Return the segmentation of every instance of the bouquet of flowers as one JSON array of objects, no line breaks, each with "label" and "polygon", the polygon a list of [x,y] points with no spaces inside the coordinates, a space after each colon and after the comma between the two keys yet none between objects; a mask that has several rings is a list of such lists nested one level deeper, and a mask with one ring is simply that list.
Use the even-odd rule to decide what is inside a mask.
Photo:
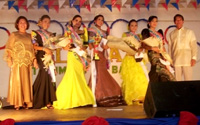
[{"label": "bouquet of flowers", "polygon": [[113,48],[119,49],[125,52],[126,52],[131,55],[135,55],[137,51],[140,47],[141,45],[139,41],[134,38],[136,37],[127,37],[119,38],[112,36],[108,36],[107,38],[108,42],[107,43],[108,47]]}]

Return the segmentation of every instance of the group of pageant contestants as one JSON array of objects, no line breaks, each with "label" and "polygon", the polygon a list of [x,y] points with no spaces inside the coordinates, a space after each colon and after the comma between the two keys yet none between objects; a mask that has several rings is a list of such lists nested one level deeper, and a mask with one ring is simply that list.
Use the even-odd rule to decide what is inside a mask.
[{"label": "group of pageant contestants", "polygon": [[[50,24],[50,17],[47,15],[43,15],[38,22],[40,29],[34,30],[30,34],[25,31],[29,28],[29,21],[23,16],[18,17],[15,23],[15,27],[17,31],[12,33],[9,38],[6,45],[4,59],[8,64],[11,69],[9,81],[9,87],[7,101],[18,110],[21,108],[30,109],[28,108],[40,109],[45,107],[49,109],[68,109],[77,107],[90,105],[94,107],[99,106],[115,106],[124,105],[141,104],[144,100],[147,88],[149,82],[175,81],[175,76],[170,72],[169,68],[159,60],[164,58],[160,52],[166,52],[164,46],[164,39],[161,32],[156,31],[156,27],[159,19],[155,16],[150,16],[148,22],[148,28],[142,30],[141,35],[136,34],[138,26],[136,19],[130,20],[128,24],[128,32],[123,33],[122,37],[134,37],[138,42],[153,37],[160,41],[158,46],[151,46],[148,44],[141,44],[141,46],[138,50],[134,50],[138,53],[147,53],[151,68],[148,76],[144,59],[138,62],[135,58],[135,56],[127,53],[122,62],[120,74],[123,81],[120,88],[118,84],[108,71],[108,54],[107,49],[109,48],[106,43],[102,42],[107,40],[108,32],[101,29],[101,27],[104,23],[104,15],[98,15],[94,18],[92,26],[86,30],[81,30],[80,28],[82,24],[82,17],[76,14],[66,27],[65,37],[69,38],[71,42],[61,49],[68,51],[67,60],[67,69],[62,79],[57,88],[56,87],[56,83],[54,76],[56,73],[49,69],[55,70],[55,67],[45,67],[44,61],[43,59],[45,55],[52,55],[52,50],[45,46],[46,41],[54,34],[48,31]],[[39,70],[39,71],[37,76],[32,86],[32,65]],[[90,59],[83,57],[80,53],[87,49],[91,50],[91,55]],[[85,75],[84,73],[88,70],[88,68],[92,69],[91,72],[89,83],[86,82]],[[88,38],[85,39],[85,34],[88,34]],[[173,47],[173,44],[169,44]]]}]

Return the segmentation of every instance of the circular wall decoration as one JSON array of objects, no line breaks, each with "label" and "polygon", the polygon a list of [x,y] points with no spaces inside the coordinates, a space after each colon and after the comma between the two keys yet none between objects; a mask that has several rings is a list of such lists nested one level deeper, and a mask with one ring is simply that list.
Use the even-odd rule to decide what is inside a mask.
[{"label": "circular wall decoration", "polygon": [[[0,27],[0,29],[4,30],[4,32],[5,30],[8,35],[9,36],[10,36],[10,32],[4,27]],[[0,50],[5,49],[5,44],[4,46],[0,46]]]}]

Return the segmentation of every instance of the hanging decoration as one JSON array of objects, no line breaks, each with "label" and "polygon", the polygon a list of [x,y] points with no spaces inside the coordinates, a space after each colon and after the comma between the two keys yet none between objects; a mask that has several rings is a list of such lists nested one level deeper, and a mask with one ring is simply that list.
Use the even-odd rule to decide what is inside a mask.
[{"label": "hanging decoration", "polygon": [[193,5],[196,10],[197,8],[197,3],[196,2],[192,2],[192,6]]},{"label": "hanging decoration", "polygon": [[132,6],[135,6],[137,4],[138,0],[132,0]]},{"label": "hanging decoration", "polygon": [[48,3],[48,8],[49,8],[54,4],[55,0],[49,0]]},{"label": "hanging decoration", "polygon": [[12,7],[15,9],[19,14],[19,7],[16,5]]},{"label": "hanging decoration", "polygon": [[18,0],[18,8],[20,8],[24,2],[26,0]]},{"label": "hanging decoration", "polygon": [[150,4],[146,5],[148,6],[145,5],[148,11],[149,11],[150,7]]},{"label": "hanging decoration", "polygon": [[125,4],[125,6],[129,11],[130,9],[131,8],[129,4]]},{"label": "hanging decoration", "polygon": [[72,7],[73,7],[76,0],[69,0],[69,6]]},{"label": "hanging decoration", "polygon": [[91,13],[91,9],[90,5],[85,5],[86,9],[88,9]]},{"label": "hanging decoration", "polygon": [[[95,3],[95,0],[79,0],[79,7],[77,4],[75,8],[80,13],[81,10],[80,9],[85,7],[90,13],[91,11],[92,6],[96,7],[96,9],[106,7],[112,12],[112,8],[115,7],[119,10],[119,12],[121,11],[121,7],[124,6],[128,9],[126,10],[130,10],[132,9],[131,6],[136,8],[139,12],[140,10],[140,6],[143,5],[147,8],[148,12],[150,9],[150,5],[154,4],[155,6],[155,8],[157,8],[159,4],[161,4],[164,9],[168,10],[168,5],[170,4],[178,10],[180,9],[179,6],[180,3],[181,5],[181,7],[187,8],[189,4],[193,5],[193,6],[196,10],[199,4],[200,4],[200,0],[190,1],[192,0],[185,0],[180,2],[180,0],[174,0],[173,2],[170,0],[165,0],[163,4],[159,2],[162,0],[144,0],[144,3],[139,3],[138,4],[139,0],[132,0],[132,3],[130,4],[126,4],[127,0],[121,0],[121,4],[117,4],[117,0],[110,0],[111,2],[111,4],[104,4],[108,1],[106,0],[99,0],[100,4],[99,6],[97,3]],[[7,1],[8,1],[8,4],[5,6],[8,6],[8,9],[11,9],[12,7],[18,12],[20,8],[24,9],[27,13],[29,7],[36,9],[41,9],[39,8],[44,7],[49,13],[49,9],[51,8],[55,9],[56,12],[59,13],[60,8],[71,9],[68,7],[74,7],[74,2],[75,4],[76,0],[69,0],[69,1],[66,6],[65,4],[66,0],[37,0],[37,5],[35,5],[35,2],[36,0],[0,0],[0,8],[1,10]],[[48,6],[48,7],[46,6],[47,4]],[[16,7],[14,8],[13,6],[14,6]],[[34,5],[31,4],[33,4],[34,2]],[[17,8],[16,5],[17,4]]]},{"label": "hanging decoration", "polygon": [[82,5],[87,1],[85,0],[80,0],[80,7],[84,6]]},{"label": "hanging decoration", "polygon": [[80,5],[74,5],[75,9],[80,13]]},{"label": "hanging decoration", "polygon": [[47,12],[49,12],[49,8],[48,5],[45,5],[43,6]]},{"label": "hanging decoration", "polygon": [[140,5],[139,4],[135,4],[136,9],[139,11],[140,11]]},{"label": "hanging decoration", "polygon": [[122,5],[120,6],[124,6],[124,4],[125,4],[127,0],[123,0],[121,1]]},{"label": "hanging decoration", "polygon": [[170,1],[171,0],[166,0],[166,4],[168,5]]},{"label": "hanging decoration", "polygon": [[116,0],[111,0],[111,5],[114,6],[115,6],[116,2],[118,1]]},{"label": "hanging decoration", "polygon": [[162,5],[167,11],[168,9],[168,5],[166,3],[162,3]]},{"label": "hanging decoration", "polygon": [[95,0],[89,0],[90,7],[92,7],[93,3],[94,5]]},{"label": "hanging decoration", "polygon": [[58,0],[59,8],[61,8],[65,1],[66,0]]},{"label": "hanging decoration", "polygon": [[13,6],[15,2],[16,1],[8,1],[8,8],[9,10],[12,6],[13,8]]},{"label": "hanging decoration", "polygon": [[145,0],[145,5],[146,7],[149,6],[150,0]]},{"label": "hanging decoration", "polygon": [[108,9],[112,12],[112,5],[105,5]]},{"label": "hanging decoration", "polygon": [[2,8],[6,2],[7,1],[0,1],[0,9],[2,9]]},{"label": "hanging decoration", "polygon": [[38,3],[38,10],[42,5],[43,7],[44,1],[44,0],[39,0]]},{"label": "hanging decoration", "polygon": [[178,11],[179,9],[179,7],[177,3],[171,3]]},{"label": "hanging decoration", "polygon": [[200,0],[196,0],[198,5],[200,4]]},{"label": "hanging decoration", "polygon": [[189,4],[191,0],[186,0],[187,6]]},{"label": "hanging decoration", "polygon": [[27,8],[35,1],[33,0],[27,0],[27,4],[26,6]]},{"label": "hanging decoration", "polygon": [[26,5],[22,6],[27,13],[28,11],[28,9]]},{"label": "hanging decoration", "polygon": [[120,11],[121,9],[121,5],[119,4],[115,4],[116,8]]},{"label": "hanging decoration", "polygon": [[59,6],[57,5],[55,5],[53,6],[57,13],[59,12]]},{"label": "hanging decoration", "polygon": [[157,8],[160,1],[161,0],[155,0],[155,7]]},{"label": "hanging decoration", "polygon": [[107,1],[105,0],[100,0],[100,5],[103,6],[103,4]]}]

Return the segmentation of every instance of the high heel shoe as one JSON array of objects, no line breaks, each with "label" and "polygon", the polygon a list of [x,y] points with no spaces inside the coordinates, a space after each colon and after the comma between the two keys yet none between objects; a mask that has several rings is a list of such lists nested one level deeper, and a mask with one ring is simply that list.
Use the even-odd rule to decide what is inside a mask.
[{"label": "high heel shoe", "polygon": [[15,107],[15,110],[19,110],[21,108],[19,107]]},{"label": "high heel shoe", "polygon": [[46,107],[49,109],[54,109],[54,107],[53,106],[48,104]]}]

